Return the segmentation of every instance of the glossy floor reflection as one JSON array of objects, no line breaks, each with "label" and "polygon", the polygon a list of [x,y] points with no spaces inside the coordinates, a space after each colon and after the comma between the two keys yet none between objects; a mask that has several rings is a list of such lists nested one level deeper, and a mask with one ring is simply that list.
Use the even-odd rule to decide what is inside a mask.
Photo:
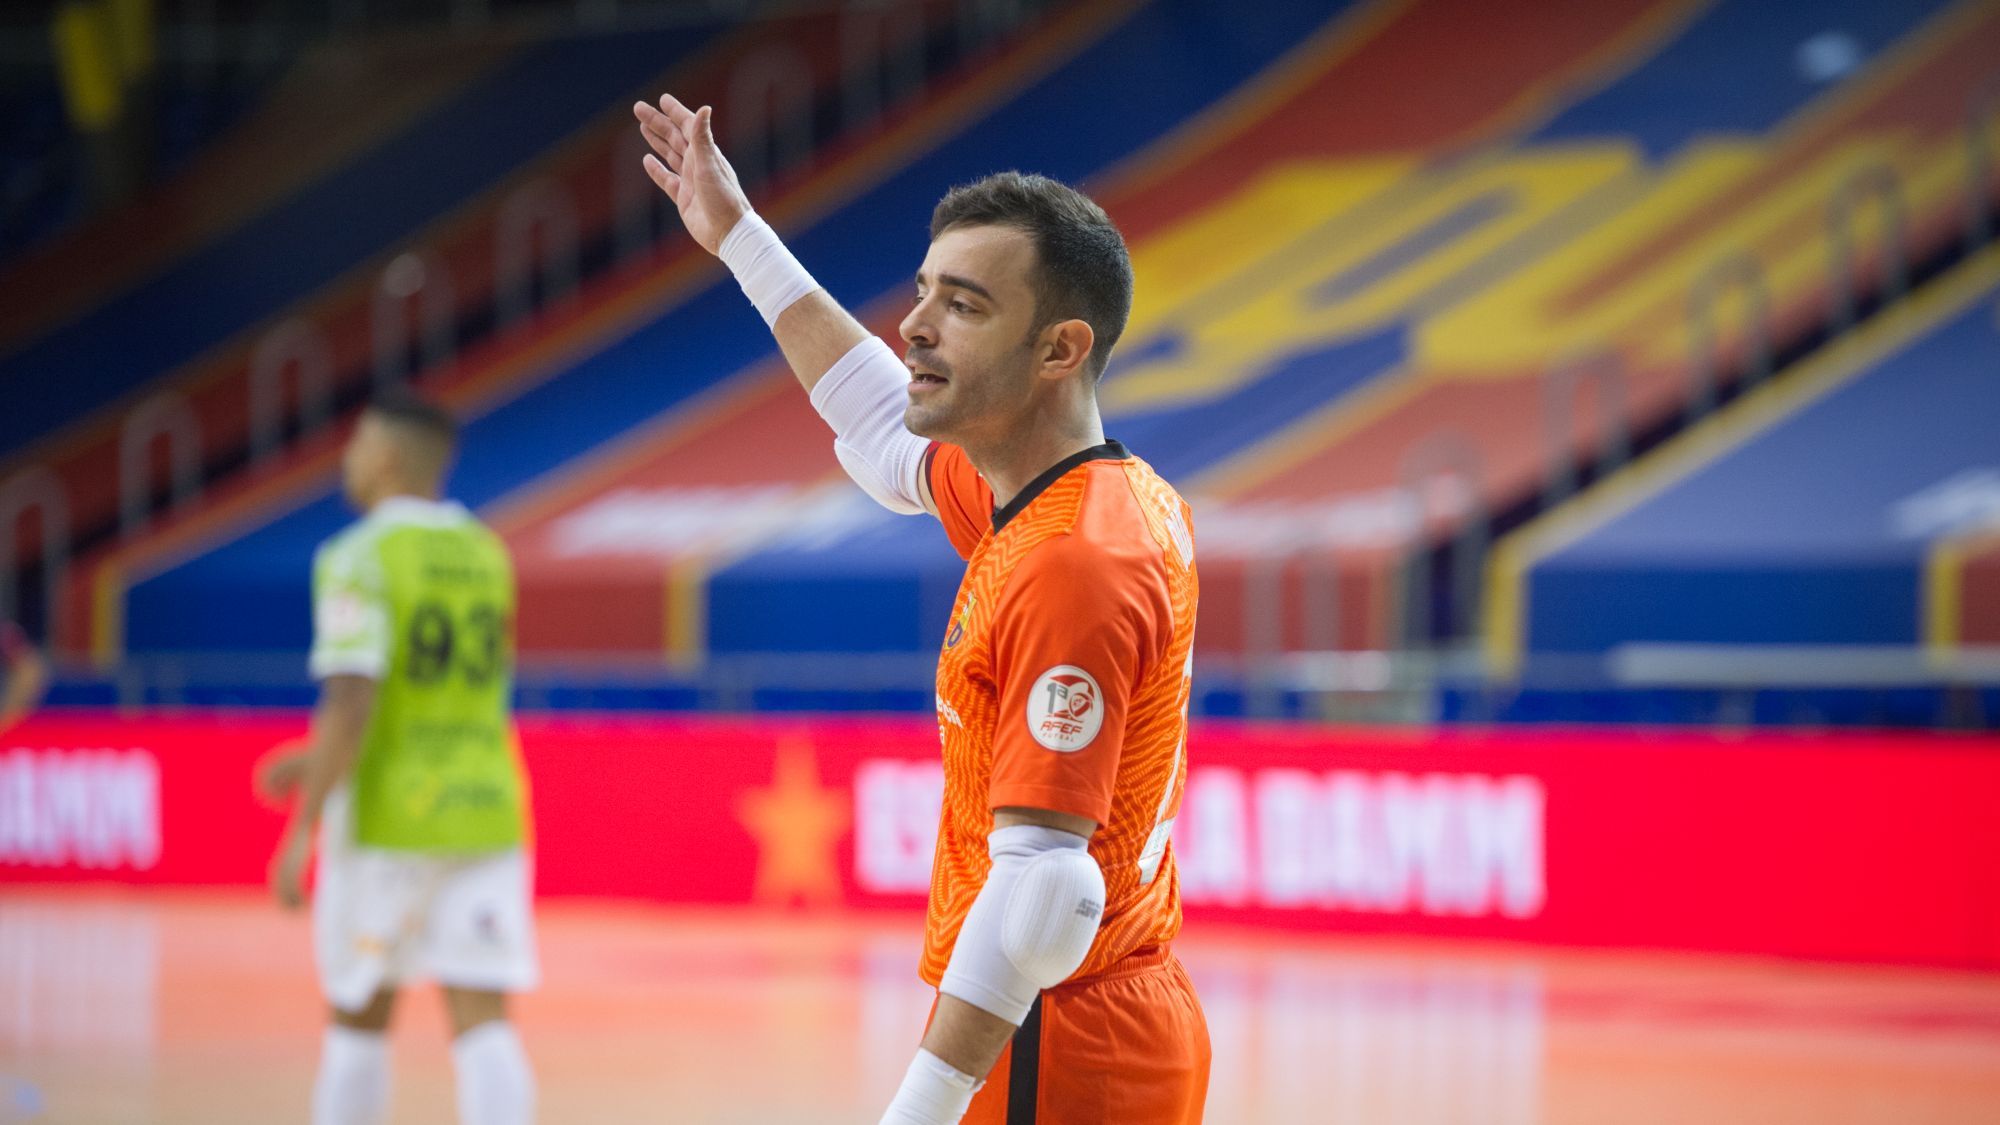
[{"label": "glossy floor reflection", "polygon": [[[1734,959],[1195,931],[1179,947],[1202,993],[1216,1047],[1209,1121],[1504,1125],[1519,1123],[1943,1123],[2000,1121],[2000,977]],[[554,902],[541,909],[545,988],[522,1002],[519,1017],[542,1084],[544,1122],[873,1122],[909,1059],[930,995],[914,978],[916,917],[788,915]],[[264,1123],[304,1120],[320,1025],[305,923],[247,894],[0,890],[0,1122]],[[415,989],[404,997],[396,1032],[395,1121],[451,1121],[450,1062],[435,994]]]}]

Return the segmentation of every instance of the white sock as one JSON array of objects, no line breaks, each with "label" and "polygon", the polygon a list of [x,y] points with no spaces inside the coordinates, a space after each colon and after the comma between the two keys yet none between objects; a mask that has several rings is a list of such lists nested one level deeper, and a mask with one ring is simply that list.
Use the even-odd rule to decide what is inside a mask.
[{"label": "white sock", "polygon": [[389,1099],[390,1075],[387,1038],[383,1033],[363,1031],[333,1024],[325,1032],[321,1061],[313,1093],[312,1122],[316,1125],[373,1125],[386,1119]]},{"label": "white sock", "polygon": [[518,1035],[508,1021],[495,1020],[482,1023],[457,1037],[453,1046],[460,1125],[526,1125],[534,1120],[536,1092],[533,1075]]}]

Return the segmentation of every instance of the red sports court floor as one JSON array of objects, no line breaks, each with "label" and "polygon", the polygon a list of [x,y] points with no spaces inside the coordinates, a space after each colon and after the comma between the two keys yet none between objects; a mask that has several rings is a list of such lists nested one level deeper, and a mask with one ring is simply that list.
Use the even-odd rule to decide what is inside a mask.
[{"label": "red sports court floor", "polygon": [[[1208,1119],[1220,1123],[1330,1122],[1362,1125],[1684,1123],[2000,1122],[2000,975],[1810,965],[1761,960],[1196,931],[1179,944],[1209,1014],[1216,1055]],[[540,911],[546,987],[520,1004],[521,1024],[540,1076],[544,1122],[861,1123],[875,1121],[909,1057],[930,996],[914,978],[917,918],[701,911],[553,902]],[[320,1027],[305,923],[248,894],[22,890],[0,890],[0,1122],[302,1122]],[[434,994],[406,993],[396,1034],[395,1121],[451,1121],[450,1061]]]}]

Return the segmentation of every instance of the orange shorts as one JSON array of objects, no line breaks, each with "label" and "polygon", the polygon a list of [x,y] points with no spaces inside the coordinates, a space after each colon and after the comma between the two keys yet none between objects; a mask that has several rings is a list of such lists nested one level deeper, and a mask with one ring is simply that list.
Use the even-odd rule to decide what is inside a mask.
[{"label": "orange shorts", "polygon": [[1202,1120],[1212,1054],[1204,1016],[1188,975],[1168,947],[1131,954],[1103,973],[1045,990],[963,1118],[964,1125],[1198,1125]]}]

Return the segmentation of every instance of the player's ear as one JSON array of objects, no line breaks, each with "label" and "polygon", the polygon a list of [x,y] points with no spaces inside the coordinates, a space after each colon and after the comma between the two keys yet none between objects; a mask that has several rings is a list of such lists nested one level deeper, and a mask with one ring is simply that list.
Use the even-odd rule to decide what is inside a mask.
[{"label": "player's ear", "polygon": [[1043,336],[1042,361],[1039,373],[1041,377],[1053,380],[1067,378],[1084,368],[1094,345],[1094,332],[1088,323],[1079,319],[1070,319],[1057,322],[1045,330]]}]

